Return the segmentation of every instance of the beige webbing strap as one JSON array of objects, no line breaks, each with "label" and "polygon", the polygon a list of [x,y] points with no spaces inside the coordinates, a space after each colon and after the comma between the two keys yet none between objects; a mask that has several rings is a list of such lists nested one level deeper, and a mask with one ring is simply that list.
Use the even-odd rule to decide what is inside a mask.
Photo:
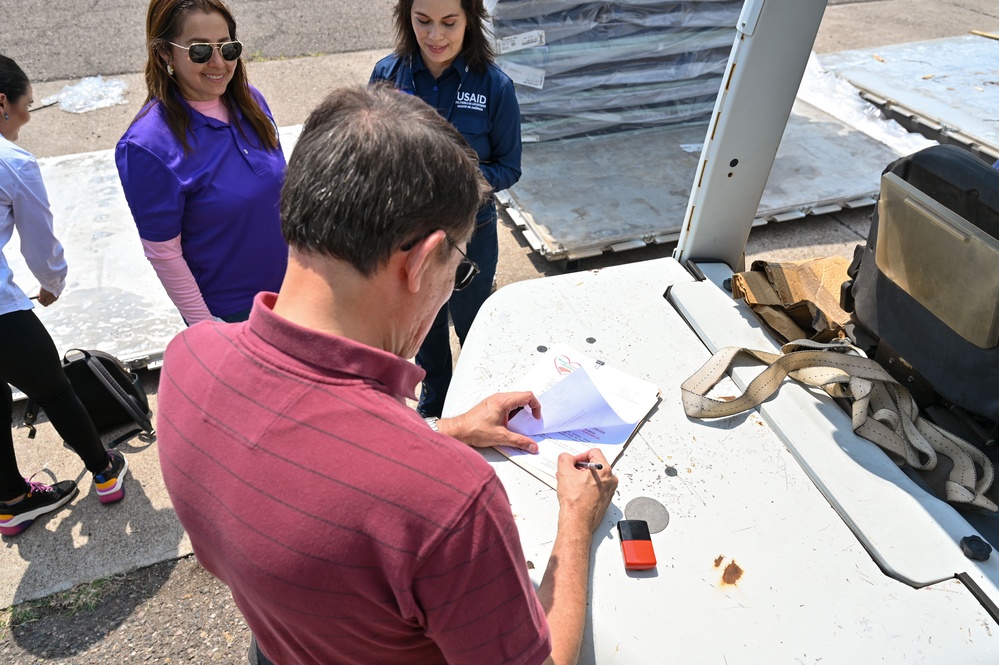
[{"label": "beige webbing strap", "polygon": [[[843,343],[820,344],[805,339],[786,344],[778,354],[737,347],[722,348],[681,385],[684,412],[691,418],[714,418],[734,415],[756,407],[772,395],[786,377],[823,389],[834,397],[850,399],[852,403],[852,427],[857,434],[883,448],[897,464],[907,463],[916,469],[931,470],[936,466],[938,453],[953,460],[953,467],[945,484],[946,500],[999,512],[999,507],[984,494],[991,487],[994,477],[994,466],[985,454],[967,441],[941,429],[921,416],[912,395],[876,362],[864,356],[860,350]],[[768,365],[750,383],[744,393],[729,401],[707,397],[707,393],[724,377],[739,356],[748,356]]]}]

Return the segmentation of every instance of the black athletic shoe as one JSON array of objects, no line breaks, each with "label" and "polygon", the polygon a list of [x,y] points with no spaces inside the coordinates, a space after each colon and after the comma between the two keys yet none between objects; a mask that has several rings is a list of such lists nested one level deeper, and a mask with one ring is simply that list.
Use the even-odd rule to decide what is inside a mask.
[{"label": "black athletic shoe", "polygon": [[108,450],[108,457],[111,467],[103,473],[94,475],[94,480],[100,502],[104,504],[114,503],[122,499],[124,495],[123,482],[128,469],[128,463],[124,456],[118,450]]},{"label": "black athletic shoe", "polygon": [[57,510],[73,499],[78,493],[76,482],[68,480],[59,482],[51,486],[27,480],[29,489],[25,497],[17,503],[12,505],[6,505],[0,504],[0,534],[7,536],[17,535],[27,529],[37,517]]}]

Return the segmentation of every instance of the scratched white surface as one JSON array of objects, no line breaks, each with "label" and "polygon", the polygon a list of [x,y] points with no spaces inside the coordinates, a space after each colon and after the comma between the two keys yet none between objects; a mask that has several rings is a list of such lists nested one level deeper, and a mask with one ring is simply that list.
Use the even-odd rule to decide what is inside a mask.
[{"label": "scratched white surface", "polygon": [[[960,583],[950,580],[917,590],[885,575],[758,413],[711,423],[689,421],[682,412],[678,386],[709,357],[706,348],[662,296],[668,284],[691,279],[671,258],[603,270],[519,283],[500,290],[485,304],[463,348],[444,412],[458,413],[491,392],[505,388],[537,361],[541,347],[564,342],[659,385],[664,392],[658,409],[639,431],[615,466],[620,488],[594,543],[591,601],[581,662],[589,663],[817,663],[870,662],[996,662],[999,657],[999,629]],[[507,488],[535,583],[540,582],[554,537],[557,509],[555,492],[500,456],[486,455]],[[629,574],[623,569],[615,525],[629,499],[646,495],[662,501],[672,516],[667,530],[652,536],[659,562],[656,571]]]},{"label": "scratched white surface", "polygon": [[[957,572],[967,572],[992,599],[999,599],[999,556],[984,562],[972,562],[964,556],[958,544],[963,537],[979,534],[961,512],[922,489],[874,444],[852,433],[851,416],[823,394],[787,380],[772,398],[760,407],[762,417],[779,435],[835,509],[848,521],[860,540],[889,574],[914,586],[924,586],[952,577]],[[735,301],[715,285],[732,276],[731,271],[721,264],[698,264],[710,281],[679,285],[671,292],[671,300],[687,321],[696,321],[694,328],[711,350],[732,346],[753,348],[778,353],[780,347],[769,339],[744,302]],[[763,368],[757,363],[735,368],[735,382],[744,388]]]}]

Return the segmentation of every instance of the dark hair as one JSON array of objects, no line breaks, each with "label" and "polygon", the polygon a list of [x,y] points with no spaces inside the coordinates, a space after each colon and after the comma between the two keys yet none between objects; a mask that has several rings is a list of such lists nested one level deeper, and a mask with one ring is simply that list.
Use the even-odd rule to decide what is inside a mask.
[{"label": "dark hair", "polygon": [[[464,38],[461,52],[471,70],[479,72],[484,71],[487,65],[495,60],[491,41],[487,38],[485,25],[489,15],[482,0],[460,0],[460,5],[466,16],[467,28]],[[398,0],[393,11],[396,31],[396,39],[395,52],[402,56],[412,56],[421,49],[413,29],[411,14],[414,0]]]},{"label": "dark hair", "polygon": [[[220,0],[151,0],[148,9],[146,23],[147,57],[145,68],[145,77],[147,88],[146,105],[156,99],[165,109],[167,123],[175,137],[183,144],[186,153],[190,149],[187,139],[189,116],[178,100],[179,92],[176,81],[169,74],[162,56],[170,49],[169,42],[175,40],[181,31],[183,22],[188,14],[196,12],[220,14],[227,23],[230,39],[237,40],[235,19],[227,5]],[[273,150],[278,148],[278,139],[274,125],[251,94],[243,61],[239,58],[236,62],[233,77],[221,98],[232,113],[238,108],[253,128],[262,145]],[[148,107],[137,118],[149,111]]]},{"label": "dark hair", "polygon": [[439,228],[459,243],[468,238],[473,230],[475,215],[490,190],[478,167],[476,156],[457,130],[420,99],[394,90],[390,85],[382,84],[367,88],[344,88],[333,91],[308,117],[289,162],[281,197],[282,232],[287,243],[297,251],[323,254],[349,263],[363,275],[370,276],[406,243],[422,239]]},{"label": "dark hair", "polygon": [[6,56],[0,55],[0,93],[4,93],[12,103],[16,103],[27,91],[30,83],[27,76],[14,60]]}]

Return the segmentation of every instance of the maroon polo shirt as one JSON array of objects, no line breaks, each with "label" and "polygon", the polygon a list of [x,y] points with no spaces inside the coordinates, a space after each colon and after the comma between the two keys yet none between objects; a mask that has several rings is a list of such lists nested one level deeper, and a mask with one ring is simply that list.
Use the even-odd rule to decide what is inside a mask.
[{"label": "maroon polo shirt", "polygon": [[273,313],[275,294],[260,294],[247,324],[199,324],[179,334],[167,348],[159,387],[158,446],[166,487],[202,566],[226,583],[264,653],[279,665],[350,663],[542,664],[552,649],[547,624],[529,577],[507,495],[488,463],[470,447],[432,431],[406,403],[424,374],[417,366],[386,352],[297,326]]}]

